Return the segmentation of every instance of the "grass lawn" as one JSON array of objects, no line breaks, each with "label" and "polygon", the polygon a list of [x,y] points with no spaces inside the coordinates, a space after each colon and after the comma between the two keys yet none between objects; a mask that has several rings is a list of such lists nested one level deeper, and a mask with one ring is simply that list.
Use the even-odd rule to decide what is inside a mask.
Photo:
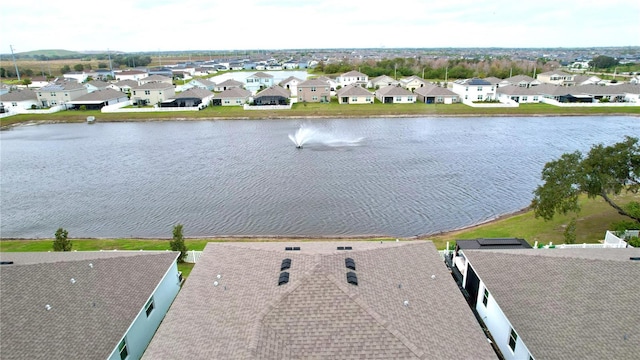
[{"label": "grass lawn", "polygon": [[352,105],[340,104],[335,99],[328,103],[299,103],[293,104],[291,110],[246,110],[238,106],[211,106],[199,111],[135,113],[102,113],[97,110],[75,110],[63,111],[51,114],[27,114],[11,116],[0,120],[0,126],[4,127],[19,123],[38,122],[85,122],[88,116],[95,116],[96,120],[102,122],[166,120],[244,119],[301,118],[310,117],[331,117],[335,118],[362,117],[437,116],[520,116],[543,115],[554,116],[591,115],[633,114],[640,115],[640,107],[629,107],[615,108],[611,107],[595,108],[588,108],[558,107],[546,104],[522,104],[517,108],[474,108],[461,104],[426,104],[422,103],[404,104],[384,104],[377,101],[373,104]]}]

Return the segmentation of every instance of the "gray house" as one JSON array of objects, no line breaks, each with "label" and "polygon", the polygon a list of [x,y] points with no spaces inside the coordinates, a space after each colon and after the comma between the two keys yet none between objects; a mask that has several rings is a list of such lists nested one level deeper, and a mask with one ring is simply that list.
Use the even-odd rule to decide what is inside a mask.
[{"label": "gray house", "polygon": [[1,266],[0,287],[1,298],[0,305],[0,350],[3,360],[24,359],[97,359],[104,360],[139,359],[142,355],[177,294],[182,280],[176,266],[177,252],[119,252],[56,252],[0,253]]},{"label": "gray house", "polygon": [[127,94],[121,92],[113,89],[107,88],[108,89],[94,91],[70,101],[69,103],[76,107],[84,106],[88,110],[98,110],[107,105],[112,105],[117,103],[126,102],[129,100]]},{"label": "gray house", "polygon": [[276,85],[268,88],[261,91],[255,95],[254,100],[254,105],[288,105],[290,97],[290,92],[288,90]]}]

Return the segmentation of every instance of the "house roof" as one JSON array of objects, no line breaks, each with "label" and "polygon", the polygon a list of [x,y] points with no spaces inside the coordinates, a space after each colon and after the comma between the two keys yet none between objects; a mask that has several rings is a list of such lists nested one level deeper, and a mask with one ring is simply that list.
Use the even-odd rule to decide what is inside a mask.
[{"label": "house roof", "polygon": [[640,249],[574,249],[486,250],[465,250],[464,254],[499,306],[516,332],[536,359],[557,359],[561,358],[588,359],[629,359],[637,357],[640,346],[640,337],[638,333],[640,318],[637,301],[640,290],[640,264],[629,257],[640,257]]},{"label": "house roof", "polygon": [[400,82],[404,84],[411,83],[409,82],[416,81],[424,84],[428,83],[425,80],[415,75],[413,75],[408,77],[400,79]]},{"label": "house roof", "polygon": [[305,81],[294,76],[290,76],[280,82],[279,85],[285,85],[292,82],[296,81],[299,83],[303,81]]},{"label": "house roof", "polygon": [[[226,358],[245,359],[288,359],[292,358],[443,359],[496,359],[495,355],[433,244],[425,241],[399,242],[328,242],[209,243],[143,356],[149,359],[168,359],[188,357],[192,359]],[[278,286],[283,259],[290,259],[288,283]],[[356,273],[358,286],[347,283],[348,271]],[[346,268],[347,257],[353,259],[356,271]],[[286,251],[286,247],[299,246],[299,251]],[[337,250],[338,246],[351,246],[353,250]]]},{"label": "house roof", "polygon": [[430,84],[425,85],[425,86],[417,88],[414,92],[419,95],[424,96],[459,96],[458,94],[446,88]]},{"label": "house roof", "polygon": [[337,91],[337,96],[373,96],[373,93],[360,86],[359,86],[351,84],[344,87]]},{"label": "house roof", "polygon": [[97,80],[92,80],[85,84],[86,85],[90,85],[97,88],[105,88],[110,84],[108,83],[103,81]]},{"label": "house roof", "polygon": [[1,321],[0,351],[3,359],[51,359],[58,358],[105,359],[111,354],[168,270],[176,262],[177,252],[144,253],[136,252],[83,252],[43,253],[0,253],[1,261],[13,261],[14,265],[1,265],[0,287],[2,296],[0,303]]},{"label": "house roof", "polygon": [[53,82],[48,84],[41,88],[40,87],[40,91],[44,92],[51,91],[68,91],[81,89],[85,89],[85,87],[81,84],[76,82],[64,81],[62,82]]},{"label": "house roof", "polygon": [[170,88],[174,88],[174,85],[172,84],[167,83],[163,82],[147,82],[131,88],[134,90],[162,90]]},{"label": "house roof", "polygon": [[538,74],[539,75],[547,75],[552,76],[550,75],[568,76],[572,76],[572,74],[559,70],[551,70],[553,71],[549,71]]},{"label": "house roof", "polygon": [[268,74],[263,72],[257,72],[247,77],[250,78],[273,78],[273,75]]},{"label": "house roof", "polygon": [[390,83],[399,83],[398,81],[387,75],[382,75],[369,80],[373,84],[375,84],[379,82]]},{"label": "house roof", "polygon": [[525,75],[516,75],[502,80],[502,82],[507,82],[513,84],[517,84],[523,82],[529,83],[537,80],[529,76]]},{"label": "house roof", "polygon": [[342,74],[341,73],[341,77],[366,77],[367,75],[358,71],[353,70]]},{"label": "house roof", "polygon": [[555,84],[541,84],[534,87],[534,91],[541,95],[545,95],[558,96],[566,95],[574,91],[576,89],[571,89],[572,87],[553,85]]},{"label": "house roof", "polygon": [[251,91],[243,89],[244,88],[232,88],[224,91],[220,93],[215,95],[215,98],[247,98],[251,95]]},{"label": "house roof", "polygon": [[213,97],[211,96],[215,94],[214,93],[208,90],[195,87],[197,88],[192,88],[180,93],[175,95],[174,97],[175,99],[184,98],[195,98],[204,99],[208,97]]},{"label": "house roof", "polygon": [[98,90],[81,96],[69,102],[75,104],[101,103],[102,102],[122,98],[127,98],[127,95],[125,93],[109,88],[102,90]]},{"label": "house roof", "polygon": [[141,81],[148,82],[158,81],[159,82],[167,82],[167,81],[171,82],[173,80],[169,77],[157,74],[153,74],[143,79],[141,79]]},{"label": "house roof", "polygon": [[376,90],[376,94],[382,95],[399,96],[403,96],[412,95],[414,94],[410,91],[402,87],[398,86],[392,86],[394,85],[390,86],[387,86],[379,88],[381,89]]},{"label": "house roof", "polygon": [[257,98],[263,96],[281,96],[287,98],[289,98],[291,95],[289,91],[279,86],[275,85],[258,92],[255,96],[255,98]]},{"label": "house roof", "polygon": [[128,80],[122,80],[117,82],[112,85],[114,85],[121,88],[126,87],[130,87],[130,88],[139,86],[137,81],[126,79]]},{"label": "house roof", "polygon": [[298,84],[298,88],[313,87],[328,87],[329,83],[325,80],[319,79],[315,78],[317,79],[308,79]]},{"label": "house roof", "polygon": [[31,100],[36,101],[37,97],[36,93],[30,89],[24,89],[20,90],[16,90],[0,95],[0,101],[15,102],[23,101],[27,101]]},{"label": "house roof", "polygon": [[124,70],[126,71],[115,72],[116,76],[121,75],[129,76],[133,75],[137,75],[148,74],[144,71],[136,70]]},{"label": "house roof", "polygon": [[516,85],[511,84],[507,85],[501,86],[497,89],[497,93],[501,93],[509,95],[535,95],[539,94],[539,91],[534,87],[529,88],[525,87],[518,86]]},{"label": "house roof", "polygon": [[191,83],[195,83],[200,84],[206,86],[215,86],[215,84],[214,82],[207,79],[194,79],[189,82]]},{"label": "house roof", "polygon": [[219,87],[224,86],[230,87],[228,86],[236,86],[240,87],[244,85],[244,83],[236,80],[231,79],[228,79],[216,85]]}]

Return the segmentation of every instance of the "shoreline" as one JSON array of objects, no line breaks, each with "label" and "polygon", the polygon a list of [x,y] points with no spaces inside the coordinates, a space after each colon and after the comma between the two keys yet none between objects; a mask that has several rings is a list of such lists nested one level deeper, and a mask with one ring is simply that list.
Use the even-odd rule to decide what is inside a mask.
[{"label": "shoreline", "polygon": [[[443,231],[435,233],[429,233],[403,237],[379,234],[343,235],[318,235],[314,236],[296,235],[222,235],[196,236],[185,236],[184,240],[214,240],[222,242],[267,241],[337,241],[341,240],[350,241],[391,241],[397,239],[401,241],[422,240],[429,240],[434,237],[450,236],[462,233],[466,231],[493,224],[506,219],[527,213],[531,209],[528,207],[512,212],[503,214],[491,219],[474,224],[450,230]],[[70,237],[69,240],[115,240],[119,239],[167,241],[173,239],[170,237],[82,237],[74,238]],[[51,240],[54,238],[21,238],[17,237],[7,238],[0,237],[0,240],[15,241],[26,241]]]}]

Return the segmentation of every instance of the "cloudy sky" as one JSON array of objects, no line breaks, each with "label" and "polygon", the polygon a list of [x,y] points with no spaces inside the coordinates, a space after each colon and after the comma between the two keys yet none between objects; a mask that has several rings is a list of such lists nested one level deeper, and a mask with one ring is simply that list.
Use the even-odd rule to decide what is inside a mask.
[{"label": "cloudy sky", "polygon": [[443,47],[561,47],[640,46],[640,0],[563,0],[516,1],[512,0],[479,1],[475,0],[319,0],[252,0],[236,1],[224,0],[122,0],[77,2],[30,0],[4,1],[0,14],[0,53],[9,53],[11,44],[16,53],[42,49],[142,51],[278,49],[292,48]]}]

